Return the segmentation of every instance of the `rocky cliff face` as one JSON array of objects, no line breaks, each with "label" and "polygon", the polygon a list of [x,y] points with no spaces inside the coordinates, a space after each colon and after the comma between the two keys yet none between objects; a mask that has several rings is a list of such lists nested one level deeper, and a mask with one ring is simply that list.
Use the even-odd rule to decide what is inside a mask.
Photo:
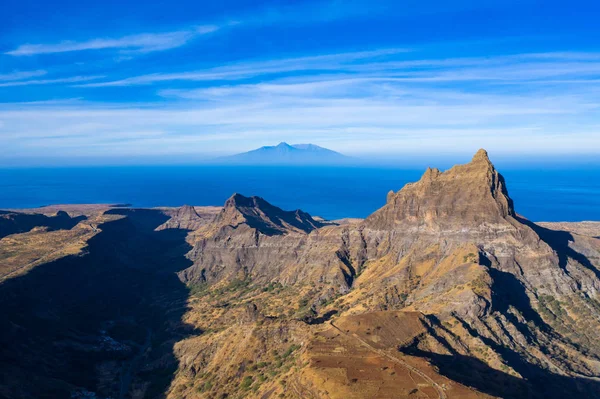
[{"label": "rocky cliff face", "polygon": [[188,255],[195,265],[179,273],[183,282],[194,282],[223,283],[234,279],[267,283],[276,281],[288,285],[296,284],[307,285],[324,280],[337,289],[347,290],[348,286],[344,276],[352,273],[347,266],[340,262],[336,252],[340,248],[338,232],[334,226],[325,227],[306,213],[301,211],[284,211],[257,197],[246,197],[236,194],[227,200],[224,207],[211,223],[193,233],[193,249]]},{"label": "rocky cliff face", "polygon": [[486,151],[482,149],[477,152],[470,163],[456,166],[445,172],[429,168],[418,182],[407,185],[397,193],[390,192],[385,206],[367,218],[364,224],[369,228],[383,230],[402,228],[414,231],[423,230],[458,230],[511,224],[515,215],[512,201],[508,195],[504,179],[495,169],[489,159]]},{"label": "rocky cliff face", "polygon": [[[387,204],[363,221],[339,226],[318,226],[309,221],[294,225],[269,216],[276,213],[263,200],[231,198],[211,226],[199,232],[193,249],[188,255],[195,265],[179,274],[188,283],[200,282],[218,287],[234,280],[244,281],[244,287],[282,285],[304,299],[298,309],[304,320],[323,320],[333,310],[347,314],[363,314],[375,311],[416,311],[426,316],[428,332],[415,338],[411,351],[431,359],[460,356],[473,359],[511,377],[527,380],[525,391],[534,397],[542,391],[555,398],[558,391],[543,391],[542,386],[553,387],[552,376],[571,376],[577,384],[567,384],[570,390],[580,385],[579,378],[600,377],[600,347],[596,344],[600,328],[598,240],[590,237],[571,239],[564,234],[539,227],[516,214],[503,177],[494,167],[484,150],[479,150],[468,164],[456,166],[444,172],[429,168],[420,180],[388,195]],[[256,297],[260,308],[273,315],[278,314],[276,308]]]},{"label": "rocky cliff face", "polygon": [[218,226],[236,228],[241,225],[247,226],[264,235],[278,235],[290,233],[308,233],[321,226],[321,223],[317,222],[308,214],[300,210],[292,211],[284,211],[277,207],[272,205],[260,197],[245,197],[239,194],[235,194],[225,202],[223,210],[218,214],[213,223]]},{"label": "rocky cliff face", "polygon": [[184,205],[184,206],[177,208],[165,210],[165,213],[171,217],[168,221],[156,228],[157,231],[169,229],[177,229],[195,231],[213,220],[216,209],[209,207],[205,207],[204,211],[201,215],[196,211],[195,207],[188,205]]}]

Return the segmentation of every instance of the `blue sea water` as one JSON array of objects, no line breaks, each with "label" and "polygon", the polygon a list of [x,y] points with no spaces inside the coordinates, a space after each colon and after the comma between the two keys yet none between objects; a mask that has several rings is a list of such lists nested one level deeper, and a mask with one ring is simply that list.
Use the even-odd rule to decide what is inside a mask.
[{"label": "blue sea water", "polygon": [[[270,202],[285,209],[302,209],[312,214],[331,219],[346,217],[365,217],[383,205],[388,191],[397,191],[405,184],[419,179],[424,171],[395,167],[309,167],[203,166],[137,166],[115,167],[37,168],[12,168],[0,169],[0,208],[28,208],[54,204],[77,203],[127,203],[140,207],[194,205],[221,205],[233,193],[262,196]],[[506,179],[510,196],[514,199],[516,211],[534,221],[567,221],[600,220],[600,168],[530,168],[500,170]]]}]

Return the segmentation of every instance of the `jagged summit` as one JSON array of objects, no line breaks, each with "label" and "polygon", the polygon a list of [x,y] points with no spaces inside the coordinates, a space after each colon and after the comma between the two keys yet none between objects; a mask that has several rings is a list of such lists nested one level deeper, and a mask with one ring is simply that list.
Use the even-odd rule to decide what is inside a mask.
[{"label": "jagged summit", "polygon": [[442,173],[439,169],[435,168],[428,167],[424,173],[421,178],[422,181],[429,181],[435,179]]},{"label": "jagged summit", "polygon": [[293,232],[298,232],[307,233],[321,226],[321,224],[315,220],[307,213],[300,210],[290,211],[285,211],[269,203],[261,197],[254,196],[248,197],[235,193],[226,201],[223,210],[215,217],[215,223],[223,226],[227,225],[235,227],[244,224],[266,235],[275,235]]},{"label": "jagged summit", "polygon": [[189,205],[184,205],[178,209],[177,214],[178,217],[188,220],[192,220],[199,219],[200,217],[193,206]]},{"label": "jagged summit", "polygon": [[224,205],[225,208],[236,208],[259,207],[263,206],[269,203],[261,197],[255,196],[247,197],[243,195],[235,192],[232,196],[227,199]]},{"label": "jagged summit", "polygon": [[488,155],[487,151],[482,148],[481,148],[473,155],[473,159],[471,159],[471,162],[483,161],[490,162],[490,159]]},{"label": "jagged summit", "polygon": [[484,149],[480,149],[474,156],[470,163],[455,166],[444,172],[434,168],[428,168],[418,182],[409,184],[397,193],[388,193],[386,205],[367,218],[365,223],[372,227],[389,229],[399,225],[423,225],[434,229],[447,228],[459,228],[463,226],[476,226],[482,223],[504,223],[515,215],[512,201],[508,195],[504,178],[497,172]]},{"label": "jagged summit", "polygon": [[490,162],[488,154],[486,150],[482,148],[477,151],[473,157],[471,162],[484,161]]},{"label": "jagged summit", "polygon": [[193,206],[189,205],[183,205],[175,210],[170,219],[162,225],[157,228],[157,230],[169,229],[173,229],[196,230],[206,222],[205,219],[198,214]]}]

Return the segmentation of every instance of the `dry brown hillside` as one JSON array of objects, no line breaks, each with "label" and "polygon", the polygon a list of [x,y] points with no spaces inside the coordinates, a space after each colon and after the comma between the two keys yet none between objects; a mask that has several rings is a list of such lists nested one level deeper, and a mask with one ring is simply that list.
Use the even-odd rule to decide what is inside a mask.
[{"label": "dry brown hillside", "polygon": [[[53,262],[36,264],[28,273],[0,283],[0,295],[4,308],[0,367],[11,377],[0,381],[0,396],[35,398],[51,390],[76,397],[187,398],[600,398],[600,240],[587,230],[561,225],[537,225],[516,214],[505,180],[482,149],[468,163],[443,171],[428,169],[420,180],[388,195],[386,205],[365,219],[336,223],[314,218],[302,211],[284,211],[261,198],[233,195],[222,208],[183,207],[178,209],[106,209],[95,216],[100,221],[92,237],[79,235],[80,224],[46,232],[82,240],[85,250],[66,252]],[[31,232],[12,233],[0,240],[0,248],[11,248],[12,241]],[[26,383],[31,377],[39,381],[34,390]]]}]

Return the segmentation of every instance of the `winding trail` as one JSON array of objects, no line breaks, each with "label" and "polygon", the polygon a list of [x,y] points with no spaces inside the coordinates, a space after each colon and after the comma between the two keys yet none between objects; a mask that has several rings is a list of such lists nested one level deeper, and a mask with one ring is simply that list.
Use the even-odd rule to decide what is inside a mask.
[{"label": "winding trail", "polygon": [[440,399],[447,399],[447,396],[443,388],[432,379],[420,370],[397,358],[391,355],[385,351],[380,349],[375,348],[366,341],[354,334],[347,333],[338,327],[330,320],[330,325],[341,333],[348,337],[355,339],[370,350],[404,367],[411,372],[411,371],[418,375],[434,387],[437,392]]}]

